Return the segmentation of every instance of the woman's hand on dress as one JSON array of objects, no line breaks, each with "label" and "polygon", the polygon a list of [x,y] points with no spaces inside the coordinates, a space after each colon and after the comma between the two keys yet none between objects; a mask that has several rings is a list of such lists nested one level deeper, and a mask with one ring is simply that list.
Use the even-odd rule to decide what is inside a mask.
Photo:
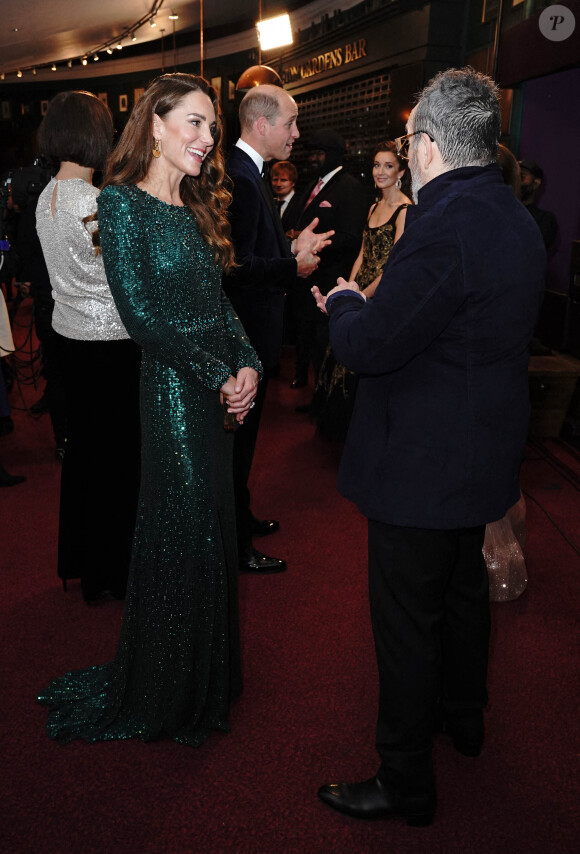
[{"label": "woman's hand on dress", "polygon": [[241,425],[250,408],[252,408],[254,400],[256,396],[258,383],[258,375],[257,371],[249,367],[242,367],[236,378],[230,377],[226,383],[222,386],[221,393],[226,397],[229,411],[236,414],[236,418]]}]

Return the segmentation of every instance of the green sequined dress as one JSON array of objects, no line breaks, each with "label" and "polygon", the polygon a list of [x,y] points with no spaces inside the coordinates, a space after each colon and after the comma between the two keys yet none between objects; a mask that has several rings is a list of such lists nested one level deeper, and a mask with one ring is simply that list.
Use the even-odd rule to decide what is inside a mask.
[{"label": "green sequined dress", "polygon": [[[318,432],[331,440],[344,441],[352,414],[359,376],[337,362],[329,345],[320,369],[309,413],[316,419]],[[367,221],[363,231],[363,258],[355,280],[361,290],[369,286],[382,272],[394,243],[397,218],[401,210],[407,207],[406,203],[397,208],[387,222],[372,228]],[[374,210],[374,206],[369,214],[369,219]]]},{"label": "green sequined dress", "polygon": [[148,741],[167,737],[196,747],[214,730],[229,730],[229,700],[241,692],[235,518],[232,478],[233,435],[224,429],[218,389],[243,366],[262,369],[230,304],[221,289],[221,269],[204,241],[190,208],[167,205],[137,187],[108,187],[99,195],[98,208],[102,252],[109,284],[125,327],[143,349],[141,377],[142,461],[140,497],[124,620],[114,661],[71,673],[52,681],[37,699],[49,707],[48,734],[62,743],[78,738],[91,742],[136,737]]}]

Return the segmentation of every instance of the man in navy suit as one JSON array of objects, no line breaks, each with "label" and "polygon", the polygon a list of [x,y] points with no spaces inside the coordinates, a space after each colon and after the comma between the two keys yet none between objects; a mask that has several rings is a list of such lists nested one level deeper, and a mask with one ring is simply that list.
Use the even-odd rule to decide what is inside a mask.
[{"label": "man in navy suit", "polygon": [[342,282],[327,298],[316,292],[318,305],[329,313],[331,344],[337,360],[361,375],[354,412],[340,467],[339,488],[368,518],[369,588],[380,688],[376,745],[381,761],[377,775],[363,782],[326,785],[319,790],[321,800],[338,810],[361,819],[402,815],[410,825],[427,825],[433,820],[436,799],[431,743],[436,721],[458,751],[473,758],[482,750],[490,621],[488,579],[481,553],[486,523],[500,519],[520,495],[518,475],[525,444],[529,414],[528,381],[529,345],[544,287],[545,250],[536,224],[503,180],[495,161],[501,125],[496,87],[490,79],[469,69],[450,70],[437,75],[427,86],[407,121],[407,135],[396,142],[404,155],[407,145],[416,206],[408,208],[405,232],[392,251],[373,300],[365,300],[355,283]]},{"label": "man in navy suit", "polygon": [[236,434],[234,444],[234,476],[240,569],[249,572],[279,572],[286,569],[286,561],[263,554],[253,547],[252,537],[272,533],[280,527],[276,520],[257,520],[251,512],[248,482],[269,373],[278,365],[282,340],[285,291],[292,286],[296,276],[307,277],[319,264],[318,252],[330,243],[330,233],[314,234],[318,220],[314,219],[297,239],[290,241],[285,236],[268,177],[264,173],[264,164],[271,160],[287,160],[299,135],[297,121],[298,110],[294,101],[281,87],[262,85],[250,90],[242,100],[239,111],[241,136],[226,158],[226,170],[233,183],[233,198],[230,210],[230,219],[237,266],[224,280],[224,287],[264,368],[265,377],[260,384],[253,408]]}]

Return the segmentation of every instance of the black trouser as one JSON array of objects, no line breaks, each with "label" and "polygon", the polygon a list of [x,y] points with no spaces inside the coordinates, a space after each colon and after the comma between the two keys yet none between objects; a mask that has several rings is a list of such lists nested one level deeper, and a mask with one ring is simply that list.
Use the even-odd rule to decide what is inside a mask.
[{"label": "black trouser", "polygon": [[241,557],[244,550],[251,546],[252,539],[250,523],[251,523],[250,496],[248,485],[248,481],[252,464],[261,416],[265,400],[268,380],[266,376],[259,383],[254,407],[247,414],[242,425],[236,430],[234,442],[233,469],[234,488],[236,508],[236,520],[239,552]]},{"label": "black trouser", "polygon": [[435,788],[431,752],[436,703],[440,700],[445,714],[465,723],[477,722],[487,701],[486,684],[490,622],[488,578],[482,554],[485,526],[448,531],[398,527],[368,520],[369,586],[372,622],[379,671],[380,693],[377,733],[377,748],[381,758],[380,777],[401,794],[420,794]]},{"label": "black trouser", "polygon": [[71,339],[54,333],[56,355],[65,386],[69,411],[67,449],[62,466],[58,554],[58,574],[63,579],[80,577],[83,594],[87,600],[107,589],[122,597],[126,587],[138,499],[140,449],[139,420],[139,381],[141,350],[131,339],[107,341],[86,341]]},{"label": "black trouser", "polygon": [[313,362],[315,377],[315,384],[328,345],[329,335],[328,318],[317,308],[316,303],[307,285],[301,279],[296,286],[292,295],[292,302],[295,326],[296,348],[296,363],[295,374],[297,378],[307,380],[309,364]]}]

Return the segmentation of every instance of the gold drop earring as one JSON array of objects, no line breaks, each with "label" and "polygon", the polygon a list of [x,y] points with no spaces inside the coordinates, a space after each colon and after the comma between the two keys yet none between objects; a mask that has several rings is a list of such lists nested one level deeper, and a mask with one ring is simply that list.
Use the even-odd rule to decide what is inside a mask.
[{"label": "gold drop earring", "polygon": [[152,153],[155,158],[159,158],[161,154],[161,151],[158,139],[154,138],[154,143],[152,151]]}]

